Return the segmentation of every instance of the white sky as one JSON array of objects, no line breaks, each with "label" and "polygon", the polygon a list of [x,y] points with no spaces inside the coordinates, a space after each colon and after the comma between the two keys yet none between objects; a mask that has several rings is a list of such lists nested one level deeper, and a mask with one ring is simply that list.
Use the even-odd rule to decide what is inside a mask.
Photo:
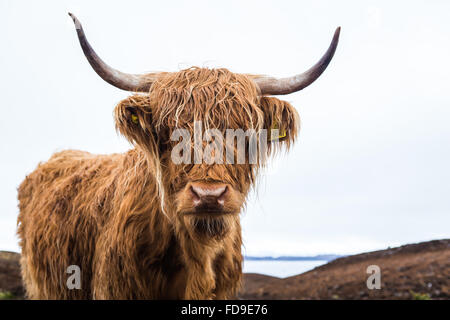
[{"label": "white sky", "polygon": [[93,72],[82,54],[68,10],[74,12],[81,21],[92,45],[106,62],[125,72],[174,71],[191,66],[226,67],[235,72],[269,74],[275,76],[286,76],[306,70],[325,52],[336,26],[342,26],[340,43],[331,65],[318,81],[303,91],[284,97],[298,109],[302,120],[301,138],[290,153],[274,162],[274,172],[264,177],[256,195],[252,195],[242,219],[246,255],[276,254],[354,253],[437,238],[450,237],[450,149],[450,61],[450,1],[229,1],[225,2],[199,1],[24,1],[0,0],[0,78],[1,98],[0,137],[0,250],[18,250],[15,228],[17,213],[16,188],[27,174],[56,151],[68,148],[81,149],[96,153],[122,152],[129,148],[129,144],[115,133],[112,113],[114,105],[129,94],[105,83]]}]

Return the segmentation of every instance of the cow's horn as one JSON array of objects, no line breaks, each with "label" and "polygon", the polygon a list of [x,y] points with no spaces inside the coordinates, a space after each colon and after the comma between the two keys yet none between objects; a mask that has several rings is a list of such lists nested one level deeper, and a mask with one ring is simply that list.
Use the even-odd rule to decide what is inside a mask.
[{"label": "cow's horn", "polygon": [[81,47],[87,59],[94,70],[103,80],[118,88],[129,91],[134,91],[147,92],[155,78],[154,74],[137,75],[124,73],[109,66],[104,62],[100,58],[95,52],[87,40],[81,24],[74,14],[68,13],[74,22]]},{"label": "cow's horn", "polygon": [[254,81],[258,86],[262,94],[271,95],[280,95],[292,93],[303,89],[312,83],[324,72],[334,55],[338,43],[340,31],[340,27],[338,27],[335,32],[331,43],[327,51],[315,65],[305,72],[292,77],[283,78],[279,79],[267,77],[255,78]]}]

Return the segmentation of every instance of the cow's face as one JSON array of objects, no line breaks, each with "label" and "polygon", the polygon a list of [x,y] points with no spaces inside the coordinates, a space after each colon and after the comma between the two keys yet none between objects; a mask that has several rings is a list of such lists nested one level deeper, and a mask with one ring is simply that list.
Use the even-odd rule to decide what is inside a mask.
[{"label": "cow's face", "polygon": [[[177,73],[163,74],[152,86],[149,94],[135,95],[121,102],[116,108],[116,121],[119,131],[148,154],[150,164],[155,166],[155,176],[160,176],[160,186],[163,190],[165,212],[180,227],[186,228],[192,237],[199,240],[220,240],[231,231],[258,171],[268,153],[274,149],[270,128],[278,127],[282,143],[289,145],[295,138],[298,126],[298,117],[294,108],[289,104],[275,98],[261,97],[251,79],[244,75],[235,74],[225,69],[213,69],[191,68]],[[256,148],[252,150],[252,142]]]},{"label": "cow's face", "polygon": [[[238,215],[264,156],[259,153],[256,160],[246,149],[243,161],[233,164],[228,161],[203,161],[195,161],[194,156],[200,149],[209,160],[219,155],[229,154],[234,157],[235,149],[210,148],[211,141],[204,136],[204,129],[215,129],[214,142],[218,133],[227,138],[227,130],[243,130],[254,129],[258,135],[260,129],[278,128],[281,132],[279,136],[287,146],[295,139],[298,123],[296,111],[287,103],[264,95],[279,95],[292,93],[303,89],[315,81],[327,67],[333,56],[338,43],[340,28],[336,30],[328,50],[316,64],[305,72],[294,76],[280,79],[261,76],[249,76],[232,73],[224,69],[211,69],[193,68],[174,73],[127,74],[112,68],[102,61],[89,44],[79,20],[71,13],[82,49],[90,64],[100,77],[117,88],[144,94],[130,97],[119,104],[115,110],[117,129],[146,153],[150,167],[153,171],[160,195],[162,209],[175,224],[177,228],[185,228],[193,238],[201,240],[219,240],[233,230],[232,226]],[[183,130],[193,139],[197,122],[201,125],[200,142],[183,146],[183,153],[190,153],[190,157],[183,158],[180,162],[179,150],[180,136],[186,136],[178,130]],[[269,143],[266,154],[275,148]],[[269,141],[273,134],[268,131]]]}]

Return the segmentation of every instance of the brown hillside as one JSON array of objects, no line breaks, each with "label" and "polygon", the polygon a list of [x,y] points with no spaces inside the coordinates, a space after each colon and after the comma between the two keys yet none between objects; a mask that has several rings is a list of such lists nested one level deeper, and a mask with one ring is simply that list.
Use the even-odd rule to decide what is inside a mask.
[{"label": "brown hillside", "polygon": [[0,298],[6,298],[10,297],[19,298],[23,298],[24,292],[19,265],[19,261],[20,255],[16,253],[12,252],[0,251]]},{"label": "brown hillside", "polygon": [[[302,274],[282,279],[256,274],[245,274],[244,279],[244,289],[239,296],[244,299],[422,299],[450,299],[450,240],[446,239],[407,245],[396,248],[372,252],[341,258]],[[366,285],[367,276],[366,270],[369,265],[378,265],[381,270],[381,290],[369,290]]]}]

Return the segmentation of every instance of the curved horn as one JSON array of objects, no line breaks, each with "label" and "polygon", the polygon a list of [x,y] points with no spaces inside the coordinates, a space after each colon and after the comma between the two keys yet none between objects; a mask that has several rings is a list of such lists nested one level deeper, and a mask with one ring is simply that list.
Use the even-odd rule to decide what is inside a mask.
[{"label": "curved horn", "polygon": [[303,89],[315,81],[325,70],[333,57],[338,44],[340,31],[340,27],[338,27],[335,32],[329,48],[319,61],[315,65],[305,72],[292,77],[283,78],[279,79],[266,77],[256,78],[253,80],[258,86],[262,94],[271,95],[280,95],[292,93]]},{"label": "curved horn", "polygon": [[148,91],[152,83],[155,79],[154,75],[150,74],[144,75],[128,74],[117,70],[109,66],[104,62],[100,58],[95,52],[87,40],[81,24],[74,14],[69,13],[69,16],[73,19],[76,29],[79,41],[85,56],[96,73],[105,81],[118,88],[129,91],[139,91],[144,92]]}]

